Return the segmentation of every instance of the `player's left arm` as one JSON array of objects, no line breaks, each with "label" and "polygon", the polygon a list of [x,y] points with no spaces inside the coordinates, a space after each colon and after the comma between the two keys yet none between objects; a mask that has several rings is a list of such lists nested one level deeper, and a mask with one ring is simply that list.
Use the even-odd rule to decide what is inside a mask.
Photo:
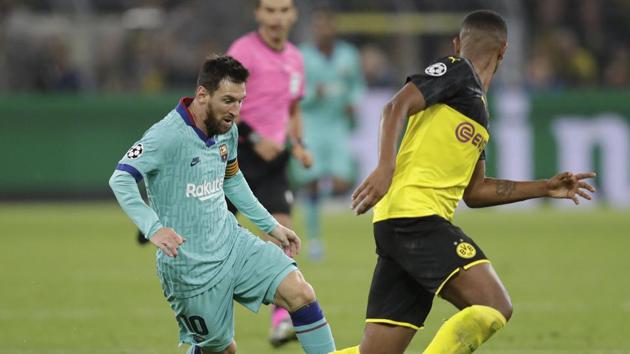
[{"label": "player's left arm", "polygon": [[225,195],[243,215],[253,222],[256,226],[266,233],[269,233],[279,224],[275,219],[262,205],[254,195],[238,166],[238,160],[235,158],[227,162],[226,172],[223,186]]},{"label": "player's left arm", "polygon": [[595,177],[595,172],[582,173],[562,172],[549,179],[533,181],[516,181],[485,177],[485,160],[480,159],[477,163],[471,180],[464,193],[463,199],[467,206],[474,208],[485,207],[512,203],[534,198],[547,197],[563,199],[571,199],[577,206],[580,202],[578,196],[588,200],[593,199],[587,192],[595,193],[595,188],[583,180]]},{"label": "player's left arm", "polygon": [[291,148],[291,153],[293,157],[301,163],[304,167],[308,168],[312,165],[313,161],[312,155],[310,153],[307,149],[303,141],[303,134],[302,113],[300,105],[300,99],[295,99],[290,106],[290,118],[288,131]]},{"label": "player's left arm", "polygon": [[252,192],[243,174],[238,168],[237,158],[232,161],[228,162],[224,183],[224,191],[226,196],[238,210],[264,232],[270,235],[277,240],[277,244],[291,257],[295,256],[300,250],[301,242],[298,236],[291,230],[279,224],[275,218],[265,209]]},{"label": "player's left arm", "polygon": [[277,242],[287,255],[292,257],[298,253],[301,245],[299,237],[291,230],[282,226],[278,222],[262,205],[254,195],[238,165],[237,151],[238,141],[238,130],[234,126],[231,133],[231,140],[223,187],[225,195],[240,212],[257,226],[261,230],[277,240]]}]

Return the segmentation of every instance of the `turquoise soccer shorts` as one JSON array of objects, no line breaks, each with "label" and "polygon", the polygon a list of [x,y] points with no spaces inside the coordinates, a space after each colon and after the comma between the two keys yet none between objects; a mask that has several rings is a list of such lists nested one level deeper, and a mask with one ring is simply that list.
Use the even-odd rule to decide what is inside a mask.
[{"label": "turquoise soccer shorts", "polygon": [[166,298],[176,315],[180,331],[180,342],[198,346],[217,352],[225,350],[233,340],[234,332],[233,303],[236,301],[251,311],[256,313],[262,304],[269,304],[273,302],[277,288],[287,275],[297,269],[295,261],[289,257],[275,244],[263,241],[243,228],[236,233],[238,238],[231,253],[230,257],[236,257],[233,269],[217,284],[204,293],[189,298],[178,298],[171,296]]}]

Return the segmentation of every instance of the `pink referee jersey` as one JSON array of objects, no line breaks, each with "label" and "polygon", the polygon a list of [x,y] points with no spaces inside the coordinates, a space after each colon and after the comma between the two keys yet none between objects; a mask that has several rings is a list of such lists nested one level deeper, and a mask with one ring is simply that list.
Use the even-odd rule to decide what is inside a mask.
[{"label": "pink referee jersey", "polygon": [[251,32],[236,40],[229,49],[227,53],[242,63],[251,72],[247,83],[246,96],[241,111],[241,120],[245,122],[257,133],[283,145],[286,141],[289,119],[289,111],[291,103],[302,98],[304,94],[305,79],[303,59],[299,50],[293,45],[287,42],[283,50],[277,51],[267,46],[257,32]]}]

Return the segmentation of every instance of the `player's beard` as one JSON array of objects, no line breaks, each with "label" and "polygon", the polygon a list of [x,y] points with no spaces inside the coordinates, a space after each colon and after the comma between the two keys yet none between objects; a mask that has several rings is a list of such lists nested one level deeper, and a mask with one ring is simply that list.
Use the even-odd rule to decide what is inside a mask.
[{"label": "player's beard", "polygon": [[206,112],[206,117],[204,123],[208,131],[208,136],[211,137],[218,134],[223,134],[227,132],[227,130],[222,129],[221,125],[222,119],[218,118],[214,112],[212,106],[208,105]]}]

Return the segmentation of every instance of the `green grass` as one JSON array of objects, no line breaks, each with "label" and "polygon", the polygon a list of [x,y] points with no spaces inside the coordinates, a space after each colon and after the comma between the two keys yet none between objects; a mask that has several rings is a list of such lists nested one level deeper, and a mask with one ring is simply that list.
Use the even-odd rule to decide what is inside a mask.
[{"label": "green grass", "polygon": [[[114,204],[0,204],[2,257],[0,263],[0,354],[69,353],[183,353],[185,348],[177,348],[177,328],[170,309],[163,297],[155,274],[154,249],[135,245],[134,227]],[[544,209],[524,212],[505,209],[461,212],[456,221],[486,251],[511,294],[515,310],[511,323],[478,352],[518,354],[531,353],[630,353],[630,286],[627,257],[630,250],[630,212],[626,210],[585,209],[570,213]],[[354,345],[361,339],[367,292],[375,259],[370,219],[343,213],[328,213],[324,225],[327,252],[325,262],[313,263],[303,256],[297,257],[302,271],[314,287],[331,325],[339,348]],[[300,353],[299,345],[293,343],[279,350],[271,350],[266,341],[269,314],[266,308],[256,315],[236,306],[236,337],[240,353]],[[416,336],[408,353],[420,353],[441,323],[455,311],[442,300],[436,300],[425,329]]]}]

